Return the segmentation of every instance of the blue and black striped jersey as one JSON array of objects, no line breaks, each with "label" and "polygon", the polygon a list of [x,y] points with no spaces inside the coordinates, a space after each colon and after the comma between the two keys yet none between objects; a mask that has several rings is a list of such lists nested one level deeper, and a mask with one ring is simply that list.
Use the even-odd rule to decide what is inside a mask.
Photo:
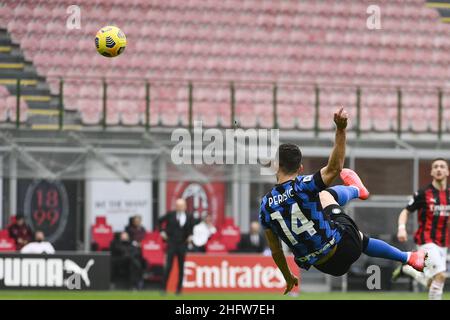
[{"label": "blue and black striped jersey", "polygon": [[341,232],[327,214],[323,212],[318,193],[326,188],[319,171],[313,175],[297,176],[295,180],[291,180],[284,183],[275,185],[270,192],[265,195],[262,199],[259,217],[261,225],[265,228],[270,228],[281,240],[287,244],[294,254],[297,264],[302,268],[307,269],[327,254],[341,239]]}]

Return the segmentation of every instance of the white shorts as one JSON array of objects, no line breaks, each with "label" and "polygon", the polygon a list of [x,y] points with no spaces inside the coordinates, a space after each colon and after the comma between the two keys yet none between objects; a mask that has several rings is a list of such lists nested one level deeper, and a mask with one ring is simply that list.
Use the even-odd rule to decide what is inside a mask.
[{"label": "white shorts", "polygon": [[427,278],[432,278],[437,274],[446,271],[447,267],[447,247],[441,247],[433,243],[428,243],[423,245],[418,246],[418,248],[423,250],[428,253],[428,257],[424,269],[424,273]]}]

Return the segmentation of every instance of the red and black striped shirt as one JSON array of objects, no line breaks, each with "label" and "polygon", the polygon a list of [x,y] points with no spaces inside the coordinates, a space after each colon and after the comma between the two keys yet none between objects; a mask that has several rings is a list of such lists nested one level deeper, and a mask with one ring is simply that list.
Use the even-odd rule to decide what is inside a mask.
[{"label": "red and black striped shirt", "polygon": [[418,211],[418,230],[416,231],[414,239],[416,244],[420,245],[428,243],[434,243],[442,247],[449,247],[449,240],[448,219],[450,212],[450,187],[443,191],[436,189],[431,183],[429,185],[415,193],[414,196],[407,205],[406,209],[410,212]]}]

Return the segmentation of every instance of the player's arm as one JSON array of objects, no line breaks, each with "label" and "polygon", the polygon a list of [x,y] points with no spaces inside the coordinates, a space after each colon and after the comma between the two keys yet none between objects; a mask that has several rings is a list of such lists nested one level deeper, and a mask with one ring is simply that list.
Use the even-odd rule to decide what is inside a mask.
[{"label": "player's arm", "polygon": [[417,210],[423,205],[424,201],[424,195],[422,190],[418,190],[413,196],[410,200],[405,208],[401,212],[398,219],[398,230],[397,237],[400,242],[406,242],[408,237],[406,226],[408,220],[409,214]]},{"label": "player's arm", "polygon": [[329,158],[327,166],[326,166],[320,170],[320,173],[323,181],[326,186],[330,185],[339,174],[344,166],[345,155],[346,139],[346,132],[347,122],[348,116],[346,111],[341,107],[338,112],[334,114],[334,121],[336,125],[335,140],[334,146],[331,154]]},{"label": "player's arm", "polygon": [[298,285],[298,280],[291,272],[287,263],[280,241],[277,236],[273,233],[271,229],[265,229],[265,236],[272,253],[272,257],[278,267],[282,273],[284,277],[287,284],[284,294],[285,294],[291,291],[293,287]]},{"label": "player's arm", "polygon": [[405,208],[401,212],[398,219],[398,230],[397,237],[400,242],[406,242],[407,240],[407,233],[406,226],[408,219],[409,214],[410,212],[409,210]]}]

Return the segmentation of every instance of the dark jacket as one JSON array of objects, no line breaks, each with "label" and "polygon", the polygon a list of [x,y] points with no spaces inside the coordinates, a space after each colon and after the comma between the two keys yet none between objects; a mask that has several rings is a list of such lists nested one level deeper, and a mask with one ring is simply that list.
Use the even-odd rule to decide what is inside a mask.
[{"label": "dark jacket", "polygon": [[110,249],[112,257],[122,258],[126,258],[139,257],[140,253],[140,249],[133,245],[131,241],[122,241],[119,239],[114,239],[111,244]]},{"label": "dark jacket", "polygon": [[266,246],[266,242],[264,236],[260,234],[258,235],[259,237],[259,243],[260,244],[256,245],[252,243],[250,234],[246,234],[242,235],[241,240],[238,246],[238,251],[245,252],[249,252],[262,253],[264,250]]},{"label": "dark jacket", "polygon": [[140,243],[145,238],[146,232],[145,228],[142,226],[136,227],[132,225],[128,225],[125,229],[129,236],[131,241],[135,241]]},{"label": "dark jacket", "polygon": [[167,241],[169,245],[187,245],[187,241],[188,237],[192,235],[193,231],[194,221],[192,214],[186,213],[186,221],[183,227],[181,227],[177,219],[175,211],[170,211],[164,216],[159,219],[159,229],[167,234]]},{"label": "dark jacket", "polygon": [[[30,227],[24,223],[20,227],[17,223],[10,225],[8,229],[9,235],[10,237],[15,240],[16,244],[16,249],[19,250],[27,243],[31,241],[33,238],[33,232],[32,232]],[[20,244],[17,240],[21,239],[26,242]]]}]

